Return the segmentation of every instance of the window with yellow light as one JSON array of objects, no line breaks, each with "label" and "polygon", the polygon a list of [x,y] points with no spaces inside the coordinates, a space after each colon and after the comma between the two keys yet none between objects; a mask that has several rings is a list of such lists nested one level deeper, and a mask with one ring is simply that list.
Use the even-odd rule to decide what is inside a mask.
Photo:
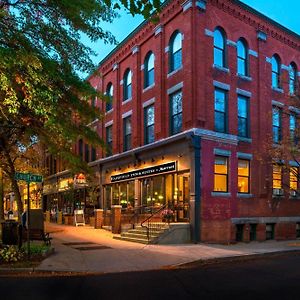
[{"label": "window with yellow light", "polygon": [[238,161],[238,193],[249,193],[250,191],[250,164],[248,160],[244,160],[240,159]]},{"label": "window with yellow light", "polygon": [[293,190],[297,191],[298,189],[298,168],[296,167],[291,167],[290,170],[290,190]]},{"label": "window with yellow light", "polygon": [[217,156],[215,157],[214,168],[214,191],[217,192],[228,192],[228,159],[227,157]]},{"label": "window with yellow light", "polygon": [[277,165],[273,165],[273,189],[281,189],[282,187],[282,167]]}]

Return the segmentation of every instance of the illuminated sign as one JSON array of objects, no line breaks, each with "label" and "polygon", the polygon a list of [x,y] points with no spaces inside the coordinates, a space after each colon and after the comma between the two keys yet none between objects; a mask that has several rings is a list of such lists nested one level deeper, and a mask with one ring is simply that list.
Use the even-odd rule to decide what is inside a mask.
[{"label": "illuminated sign", "polygon": [[154,175],[176,171],[176,162],[171,162],[169,163],[168,163],[147,168],[138,170],[136,170],[129,172],[111,176],[111,182],[115,182],[119,181],[128,180],[140,177],[149,176],[154,176]]}]

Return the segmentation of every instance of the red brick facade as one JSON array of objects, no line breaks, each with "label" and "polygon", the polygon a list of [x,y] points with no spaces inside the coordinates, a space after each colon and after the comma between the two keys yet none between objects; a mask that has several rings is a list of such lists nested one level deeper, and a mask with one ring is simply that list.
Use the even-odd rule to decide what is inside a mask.
[{"label": "red brick facade", "polygon": [[[180,157],[175,144],[174,153],[169,153],[168,146],[144,146],[144,115],[143,110],[148,101],[155,104],[155,141],[161,142],[170,137],[170,111],[169,94],[178,89],[182,89],[182,133],[200,136],[200,165],[195,164],[191,156],[195,151],[187,152],[186,157],[189,163],[179,161],[180,168],[184,169],[183,165],[187,165],[190,172],[190,197],[200,204],[199,208],[191,207],[191,222],[194,234],[193,239],[210,242],[231,242],[236,240],[237,223],[243,225],[242,241],[250,241],[250,224],[256,224],[255,240],[261,241],[266,239],[266,224],[275,224],[274,239],[289,239],[296,238],[296,223],[300,222],[300,199],[290,199],[288,194],[279,199],[272,198],[272,165],[261,162],[267,139],[272,136],[272,104],[278,105],[287,112],[291,109],[289,100],[288,67],[292,61],[300,67],[300,37],[237,1],[216,0],[200,1],[183,1],[173,0],[164,5],[158,25],[146,22],[138,28],[107,57],[98,65],[102,77],[92,76],[88,80],[104,94],[110,82],[113,86],[113,109],[106,114],[103,121],[95,124],[100,136],[105,139],[105,124],[113,127],[112,158],[106,158],[103,150],[97,151],[97,161],[90,164],[96,167],[101,166],[102,184],[108,184],[109,180],[105,174],[126,168],[135,162],[136,155],[145,164],[151,163],[150,159],[165,156],[161,159]],[[216,87],[224,87],[227,93],[228,113],[228,132],[220,134],[215,132],[214,92]],[[214,193],[214,157],[221,154],[228,157],[228,193]],[[237,94],[246,95],[249,99],[249,113],[250,135],[248,139],[239,139],[238,134]],[[169,73],[170,38],[177,29],[182,35],[182,67],[175,72]],[[214,29],[219,26],[226,33],[226,68],[214,67]],[[250,192],[247,196],[238,194],[237,180],[238,157],[246,157],[250,160]],[[236,42],[243,37],[248,44],[249,76],[237,76],[237,53]],[[155,85],[144,90],[144,61],[149,50],[155,54]],[[271,59],[274,54],[278,54],[281,60],[282,83],[281,90],[272,88]],[[131,115],[132,127],[132,150],[123,155],[123,115]],[[123,76],[128,67],[132,72],[132,99],[123,103]],[[288,119],[282,119],[282,135],[289,135],[289,126]],[[200,168],[200,177],[193,178],[196,167]],[[105,111],[105,103],[96,101],[101,110]],[[191,141],[187,141],[182,148],[189,149]]]}]

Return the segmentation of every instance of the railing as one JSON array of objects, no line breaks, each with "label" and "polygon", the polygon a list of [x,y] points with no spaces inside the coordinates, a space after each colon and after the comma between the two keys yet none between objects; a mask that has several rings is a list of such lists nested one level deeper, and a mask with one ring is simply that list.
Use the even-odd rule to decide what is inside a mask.
[{"label": "railing", "polygon": [[142,206],[137,206],[131,209],[132,212],[133,210],[133,214],[132,216],[129,220],[129,224],[133,225],[132,226],[132,229],[136,228],[135,227],[136,222],[137,223],[139,215],[140,215],[141,211],[144,207],[147,207],[144,205],[140,205]]},{"label": "railing", "polygon": [[142,228],[146,228],[147,232],[147,236],[148,242],[150,241],[150,237],[152,236],[153,229],[161,229],[166,226],[162,226],[161,223],[156,224],[153,226],[154,224],[151,224],[151,227],[150,225],[151,219],[155,216],[157,215],[165,209],[168,205],[169,204],[165,204],[156,211],[155,212],[151,212],[153,213],[143,221],[141,222],[141,226]]}]

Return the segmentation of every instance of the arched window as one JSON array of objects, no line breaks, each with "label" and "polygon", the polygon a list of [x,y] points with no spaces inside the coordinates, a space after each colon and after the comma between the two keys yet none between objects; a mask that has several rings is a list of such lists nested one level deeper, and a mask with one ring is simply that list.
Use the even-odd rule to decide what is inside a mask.
[{"label": "arched window", "polygon": [[130,69],[127,69],[124,74],[123,83],[123,101],[127,100],[132,98],[132,73]]},{"label": "arched window", "polygon": [[153,53],[151,52],[149,52],[146,56],[144,64],[144,88],[148,87],[154,84],[154,62],[155,58]]},{"label": "arched window", "polygon": [[296,82],[297,74],[297,67],[295,63],[293,62],[292,62],[289,67],[289,91],[290,95],[294,95],[296,90],[296,86],[297,80]]},{"label": "arched window", "polygon": [[175,71],[175,70],[179,69],[182,65],[182,35],[179,31],[175,31],[171,37],[170,39],[169,46],[169,72]]},{"label": "arched window", "polygon": [[222,67],[226,67],[226,39],[225,32],[220,28],[216,28],[214,32],[214,65],[220,66]]},{"label": "arched window", "polygon": [[107,85],[106,94],[107,98],[106,107],[106,112],[110,111],[112,109],[113,105],[112,106],[113,96],[113,87],[112,83],[110,83]]},{"label": "arched window", "polygon": [[246,41],[242,38],[237,41],[237,72],[239,75],[248,76],[249,74],[249,64],[248,51],[248,47]]},{"label": "arched window", "polygon": [[273,56],[271,61],[272,67],[272,87],[279,88],[280,88],[280,82],[281,64],[280,59],[278,55],[276,54],[274,55]]}]

